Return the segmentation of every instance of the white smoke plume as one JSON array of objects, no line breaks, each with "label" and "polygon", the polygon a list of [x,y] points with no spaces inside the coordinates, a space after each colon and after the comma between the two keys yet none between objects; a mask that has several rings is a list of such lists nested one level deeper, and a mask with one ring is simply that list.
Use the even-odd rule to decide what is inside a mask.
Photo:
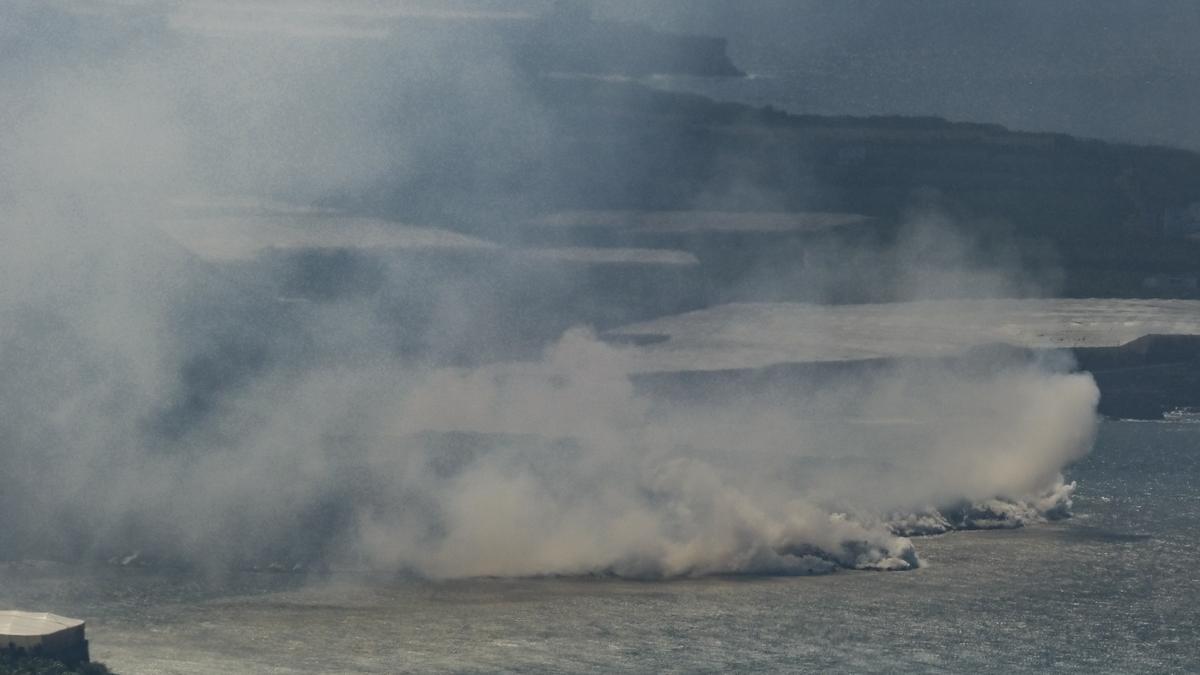
[{"label": "white smoke plume", "polygon": [[[356,297],[316,304],[282,299],[260,268],[206,262],[163,233],[176,197],[229,191],[306,203],[327,193],[368,188],[380,171],[454,172],[463,166],[523,166],[552,141],[539,126],[540,110],[502,65],[443,60],[441,38],[409,46],[421,54],[411,73],[354,52],[361,36],[289,30],[262,38],[197,36],[195,16],[174,25],[160,5],[18,3],[0,12],[0,22],[50,37],[22,40],[0,61],[0,179],[0,471],[1,555],[82,559],[129,555],[216,569],[253,564],[364,566],[432,576],[606,574],[651,578],[726,573],[813,573],[839,568],[909,569],[919,561],[907,534],[1026,521],[1060,513],[1070,493],[1058,473],[1089,448],[1097,393],[1091,378],[1019,359],[975,370],[952,364],[915,363],[798,387],[785,397],[681,402],[638,389],[629,348],[607,345],[586,328],[573,328],[528,360],[463,360],[447,344],[485,347],[513,338],[496,327],[527,308],[519,302],[485,304],[448,271],[427,289],[383,268],[379,277],[424,298],[423,312],[404,325],[423,349],[411,350],[381,307]],[[446,122],[445,99],[479,105],[463,121]],[[514,274],[494,284],[518,291],[544,282]],[[464,162],[461,123],[476,133]]]}]

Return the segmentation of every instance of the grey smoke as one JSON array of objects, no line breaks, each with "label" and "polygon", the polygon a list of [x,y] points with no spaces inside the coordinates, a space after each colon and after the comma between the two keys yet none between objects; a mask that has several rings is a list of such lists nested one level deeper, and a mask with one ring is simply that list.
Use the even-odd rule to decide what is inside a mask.
[{"label": "grey smoke", "polygon": [[[0,178],[0,464],[3,555],[101,559],[138,550],[161,559],[220,567],[266,561],[314,562],[408,571],[436,577],[604,573],[648,577],[740,572],[802,573],[843,567],[905,570],[918,562],[903,519],[990,500],[1034,519],[1056,511],[1070,495],[1058,472],[1089,448],[1097,393],[1092,379],[1052,364],[1015,358],[981,370],[940,363],[902,365],[882,373],[851,375],[772,399],[676,401],[639,391],[633,381],[631,348],[608,345],[586,327],[573,327],[516,360],[524,290],[566,284],[573,273],[555,267],[541,276],[492,263],[520,243],[471,248],[471,270],[505,270],[480,288],[433,262],[384,264],[360,273],[419,298],[400,315],[362,295],[295,302],[271,275],[271,250],[243,266],[207,258],[170,233],[181,198],[220,204],[213,196],[245,196],[263,212],[273,200],[306,207],[328,195],[370,190],[382,173],[429,181],[427,200],[454,203],[469,189],[509,203],[521,197],[485,180],[538,163],[554,140],[539,105],[506,63],[478,61],[449,23],[430,36],[368,13],[368,28],[386,27],[401,51],[354,19],[314,32],[311,17],[275,8],[249,17],[191,4],[17,3],[0,10],[0,24],[19,37],[0,57]],[[939,277],[907,280],[913,295],[954,282],[991,293],[1009,289],[1003,270],[977,270],[956,243],[913,236],[909,247],[939,246]],[[503,222],[481,233],[502,242]]]}]

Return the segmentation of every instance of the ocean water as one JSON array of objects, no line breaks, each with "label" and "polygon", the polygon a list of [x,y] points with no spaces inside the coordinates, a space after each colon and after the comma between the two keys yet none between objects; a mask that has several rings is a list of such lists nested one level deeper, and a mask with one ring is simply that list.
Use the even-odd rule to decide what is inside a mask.
[{"label": "ocean water", "polygon": [[1095,451],[1067,472],[1079,484],[1074,519],[1012,531],[962,532],[916,540],[925,567],[911,572],[841,572],[825,576],[712,578],[640,583],[611,579],[488,579],[436,582],[352,574],[313,577],[263,572],[213,579],[171,572],[115,567],[83,568],[36,562],[0,563],[0,605],[50,610],[86,618],[93,656],[120,673],[553,672],[612,670],[681,672],[756,671],[887,672],[1196,672],[1200,666],[1200,423],[1103,422]]},{"label": "ocean water", "polygon": [[1194,149],[1200,146],[1200,134],[1187,121],[1196,104],[1192,94],[1195,68],[1186,60],[1163,59],[1162,52],[1112,54],[1117,63],[1101,67],[1091,55],[1078,54],[1069,64],[1047,55],[1009,49],[990,58],[972,50],[973,58],[963,60],[961,52],[939,53],[914,48],[909,44],[878,48],[863,44],[825,51],[796,44],[765,51],[732,49],[734,62],[751,75],[744,78],[712,78],[666,75],[643,78],[644,84],[665,90],[697,93],[711,98],[759,107],[771,106],[796,114],[872,116],[936,116],[951,120],[999,124],[1017,131],[1064,133],[1119,142],[1149,143]]}]

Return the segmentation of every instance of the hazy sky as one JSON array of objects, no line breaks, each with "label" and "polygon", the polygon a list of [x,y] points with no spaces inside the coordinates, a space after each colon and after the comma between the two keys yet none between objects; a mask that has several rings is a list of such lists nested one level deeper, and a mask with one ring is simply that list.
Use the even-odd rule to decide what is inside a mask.
[{"label": "hazy sky", "polygon": [[[937,114],[957,120],[1001,123],[1017,129],[1058,131],[1103,138],[1200,148],[1200,127],[1193,123],[1200,96],[1200,4],[1186,0],[1007,0],[915,0],[892,3],[886,0],[594,0],[597,16],[647,23],[666,30],[727,36],[737,64],[764,78],[753,85],[730,85],[715,92],[758,103],[773,102],[792,111],[830,114]],[[550,0],[354,0],[336,3],[314,0],[235,2],[220,0],[176,0],[162,4],[134,0],[77,0],[47,4],[89,13],[120,7],[168,8],[173,26],[245,30],[265,26],[294,35],[381,37],[413,17],[476,19],[537,15],[553,4]],[[29,37],[10,25],[7,38],[9,54]]]},{"label": "hazy sky", "polygon": [[1200,148],[1200,127],[1194,124],[1200,89],[1200,3],[1183,0],[1144,2],[1132,0],[908,0],[758,0],[750,3],[727,0],[600,0],[596,7],[605,15],[648,22],[663,28],[718,34],[728,37],[735,60],[746,70],[779,78],[770,91],[787,100],[788,109],[834,114],[936,114],[959,120],[997,122],[1019,129],[1060,131],[1103,138],[1151,142]]}]

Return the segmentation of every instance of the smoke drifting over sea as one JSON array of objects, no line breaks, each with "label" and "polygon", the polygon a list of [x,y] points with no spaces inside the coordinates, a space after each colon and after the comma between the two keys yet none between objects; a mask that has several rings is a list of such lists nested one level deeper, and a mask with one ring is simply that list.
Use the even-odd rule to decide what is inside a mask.
[{"label": "smoke drifting over sea", "polygon": [[[555,126],[542,100],[478,22],[515,20],[471,5],[431,18],[414,2],[381,17],[269,9],[247,16],[209,4],[14,3],[0,11],[0,176],[0,513],[0,556],[90,559],[130,555],[215,569],[272,562],[397,570],[430,576],[608,574],[648,578],[727,573],[812,573],[840,568],[907,569],[919,564],[909,534],[1018,524],[1064,513],[1071,494],[1058,472],[1089,449],[1098,394],[1093,379],[1051,359],[1001,354],[988,361],[915,361],[829,377],[777,394],[663,396],[636,385],[636,346],[611,345],[582,323],[597,315],[615,324],[647,318],[613,309],[612,290],[582,279],[587,257],[538,255],[505,228],[508,220],[554,207],[526,201],[514,175],[553,176]],[[385,178],[408,188],[405,214],[418,222],[367,221],[373,240],[343,247],[329,229],[296,256],[282,240],[231,262],[188,244],[227,227],[254,229],[266,214],[309,228],[337,228],[345,195],[378,194]],[[979,270],[964,262],[901,280],[914,297],[956,285],[1003,294],[1010,283],[995,269]],[[686,268],[694,259],[685,254],[626,252],[630,264]],[[947,238],[945,253],[961,259],[962,242]]]}]

